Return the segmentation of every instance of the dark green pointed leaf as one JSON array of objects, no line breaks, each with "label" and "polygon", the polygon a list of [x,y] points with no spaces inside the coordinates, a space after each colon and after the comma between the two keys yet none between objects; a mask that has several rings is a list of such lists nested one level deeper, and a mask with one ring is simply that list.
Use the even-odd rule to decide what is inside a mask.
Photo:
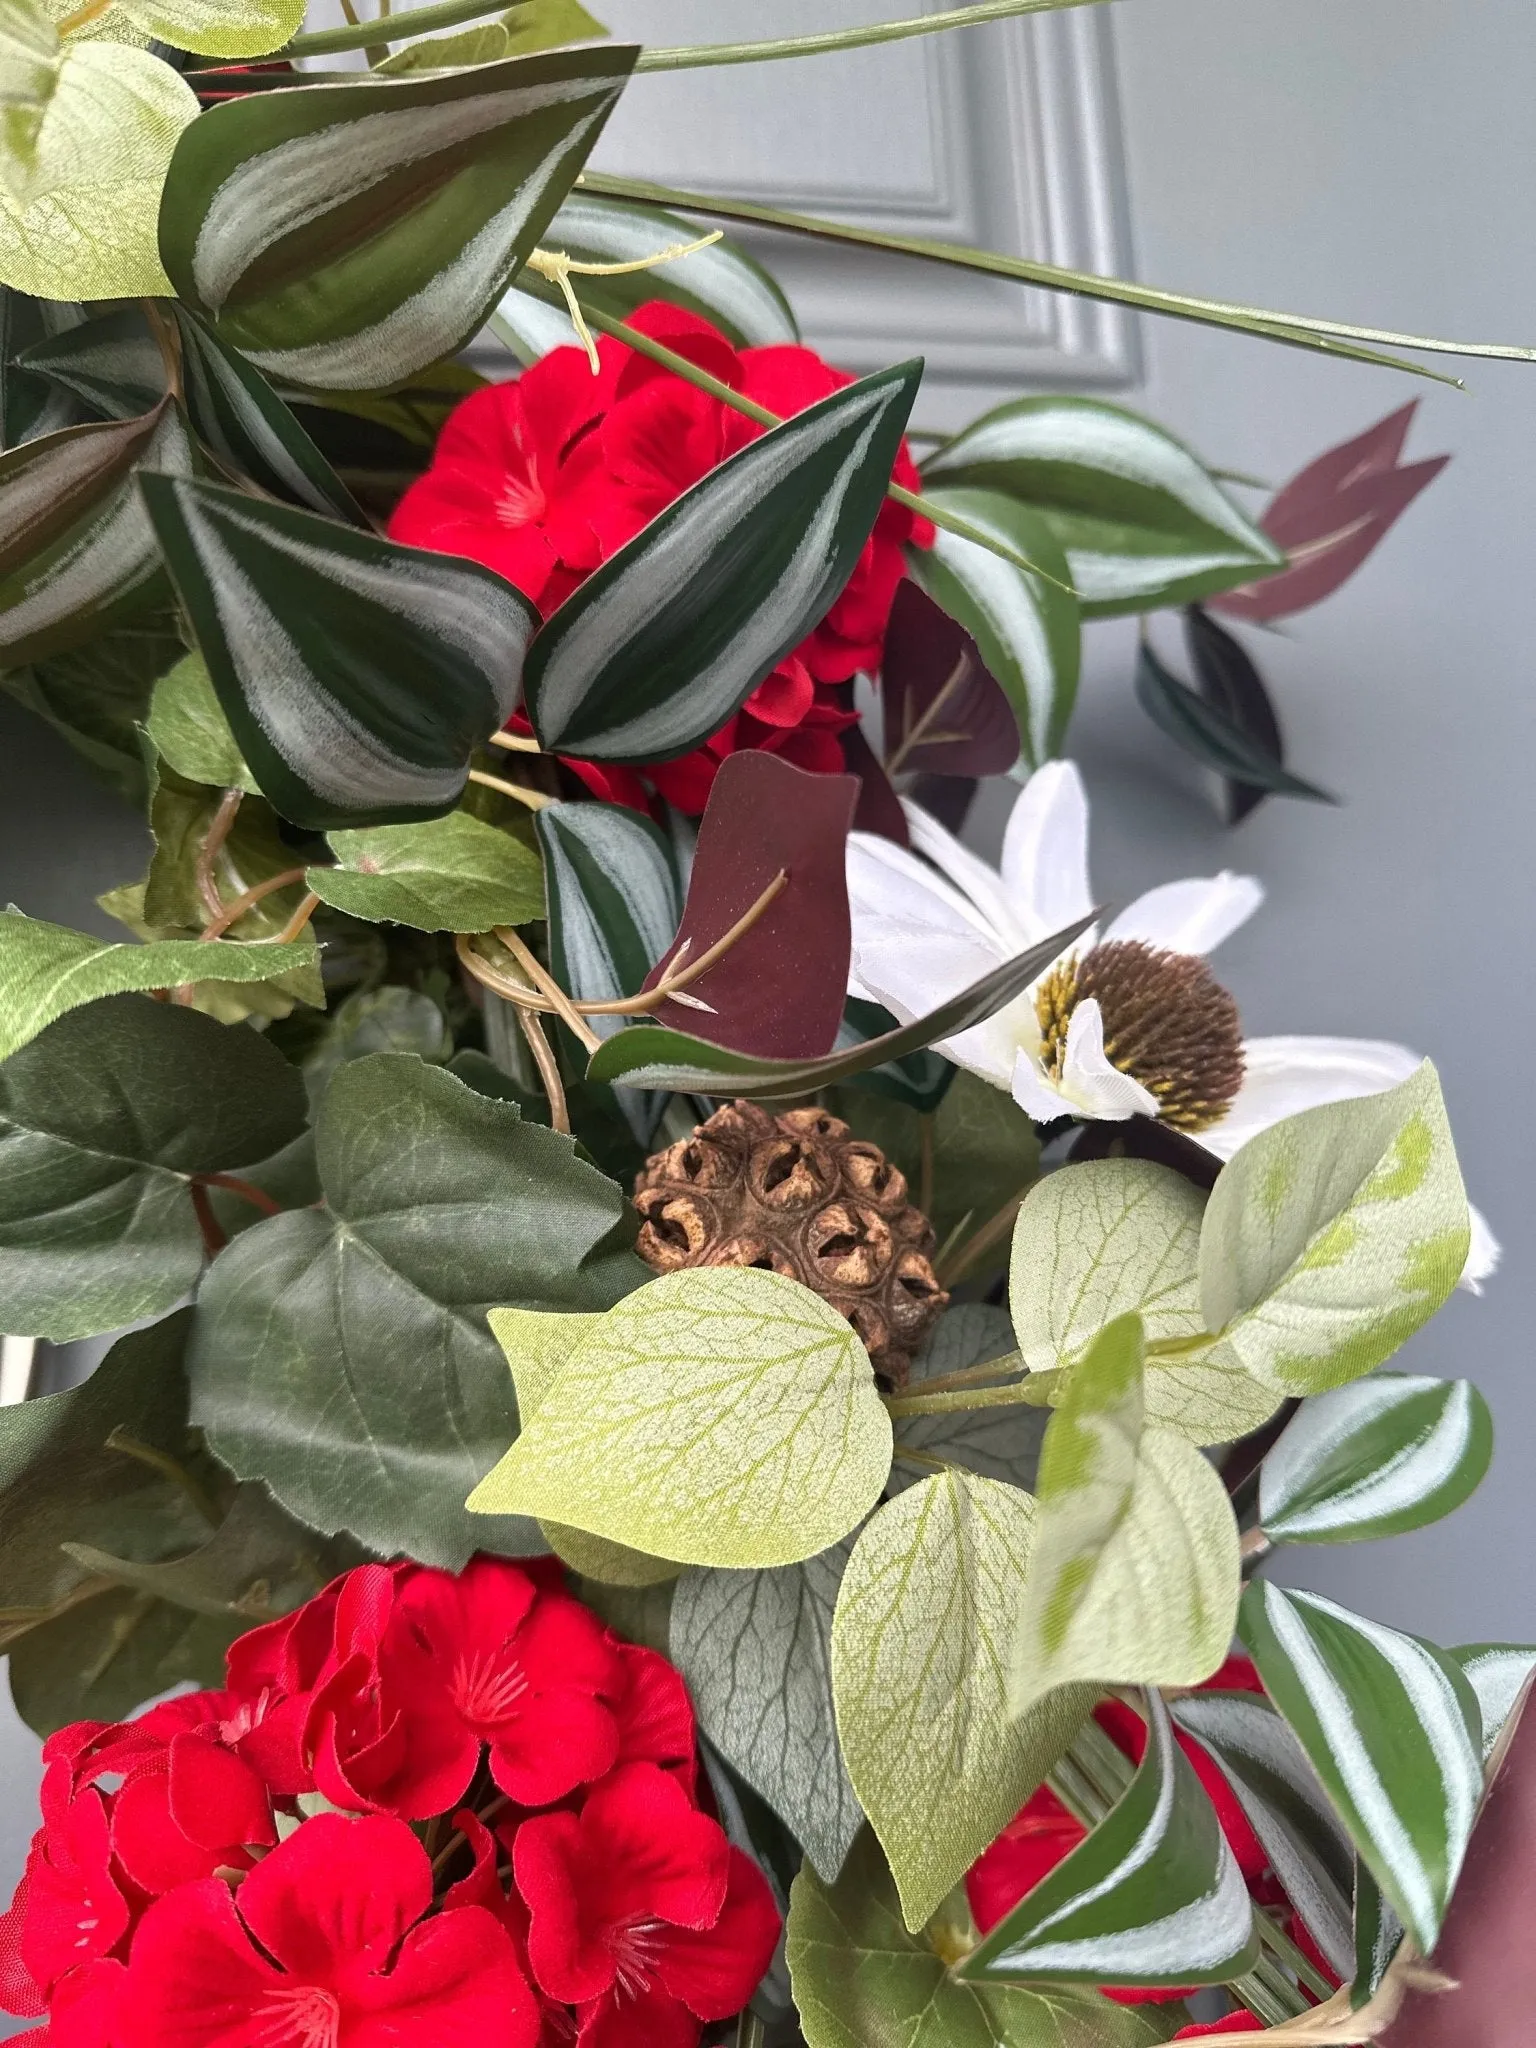
[{"label": "dark green pointed leaf", "polygon": [[[1231,723],[1262,756],[1283,767],[1286,747],[1277,713],[1259,669],[1242,644],[1197,604],[1187,607],[1184,617],[1186,643],[1200,696]],[[1235,825],[1254,811],[1269,792],[1261,787],[1228,779],[1223,789],[1226,823]]]},{"label": "dark green pointed leaf", "polygon": [[659,1026],[637,1024],[606,1043],[593,1056],[587,1077],[627,1085],[719,1096],[741,1095],[764,1099],[806,1095],[912,1053],[981,1022],[1011,1001],[1093,921],[1086,917],[1010,961],[916,1022],[841,1051],[806,1060],[757,1059]]},{"label": "dark green pointed leaf", "polygon": [[540,860],[520,839],[459,811],[429,822],[330,834],[336,866],[312,868],[305,879],[321,900],[358,918],[402,924],[422,931],[481,932],[498,925],[519,925],[538,919],[545,909]]},{"label": "dark green pointed leaf", "polygon": [[[932,1114],[945,1099],[960,1070],[938,1053],[925,1049],[865,1071],[849,1083],[854,1090],[883,1098],[919,1114]],[[848,997],[833,1050],[842,1051],[867,1042],[898,1028],[898,1019],[882,1005],[860,998]]]},{"label": "dark green pointed leaf", "polygon": [[383,389],[460,350],[476,333],[536,243],[583,164],[634,64],[634,46],[609,44],[513,58],[497,64],[421,77],[260,92],[213,107],[185,133],[172,160],[160,216],[161,255],[183,303],[267,374],[321,388]]},{"label": "dark green pointed leaf", "polygon": [[167,389],[164,358],[141,307],[131,306],[104,313],[31,344],[18,359],[18,366],[72,394],[96,412],[113,421],[144,416],[163,401]]},{"label": "dark green pointed leaf", "polygon": [[172,988],[191,982],[222,981],[239,984],[270,981],[313,964],[313,940],[297,943],[173,940],[140,945],[106,942],[8,910],[0,914],[0,1059],[9,1058],[59,1016],[97,998],[121,993]]},{"label": "dark green pointed leaf", "polygon": [[1475,1693],[1455,1659],[1431,1645],[1355,1615],[1320,1596],[1257,1581],[1244,1593],[1238,1629],[1270,1696],[1290,1725],[1363,1859],[1423,1953],[1432,1952],[1465,1851],[1483,1786],[1479,1710]]},{"label": "dark green pointed leaf", "polygon": [[1084,397],[1056,395],[1009,402],[976,421],[936,452],[924,466],[925,482],[1000,491],[1043,516],[1063,546],[1086,617],[1142,612],[1242,584],[1284,564],[1283,553],[1225,494],[1197,458],[1166,431],[1127,409]]},{"label": "dark green pointed leaf", "polygon": [[819,621],[847,583],[882,504],[921,373],[920,360],[876,373],[798,413],[753,441],[687,491],[587,579],[542,629],[529,652],[525,686],[533,727],[546,750],[625,762],[661,761],[686,752],[719,729],[784,655]]},{"label": "dark green pointed leaf", "polygon": [[298,1072],[255,1031],[222,1026],[190,1009],[124,994],[71,1012],[0,1067],[0,1290],[8,1329],[61,1342],[122,1326],[170,1307],[194,1285],[203,1262],[203,1244],[187,1183],[191,1174],[228,1171],[264,1158],[299,1135],[305,1123],[305,1096]]},{"label": "dark green pointed leaf", "polygon": [[189,461],[185,428],[175,411],[157,409],[141,418],[69,428],[0,455],[0,664],[7,667],[48,656],[91,639],[165,590],[155,540],[139,496],[134,471],[145,465],[179,473]]},{"label": "dark green pointed leaf", "polygon": [[452,810],[464,788],[473,748],[503,723],[515,704],[522,656],[538,615],[521,593],[492,572],[459,558],[411,549],[298,511],[209,485],[147,475],[141,483],[157,535],[232,730],[265,795],[281,814],[313,830],[415,822]]},{"label": "dark green pointed leaf", "polygon": [[80,322],[84,314],[79,306],[34,298],[9,286],[0,285],[0,448],[12,449],[27,441],[79,423],[82,409],[67,391],[20,367],[18,359],[27,348]]},{"label": "dark green pointed leaf", "polygon": [[1201,764],[1243,788],[1325,803],[1338,802],[1330,793],[1294,775],[1271,753],[1264,749],[1223,710],[1171,674],[1144,640],[1139,650],[1136,674],[1136,695],[1146,715],[1177,745]]},{"label": "dark green pointed leaf", "polygon": [[635,1223],[618,1187],[577,1158],[572,1140],[521,1121],[515,1106],[483,1098],[447,1072],[405,1055],[380,1054],[344,1065],[332,1081],[317,1120],[317,1156],[327,1207],[264,1221],[243,1233],[215,1262],[202,1290],[189,1365],[194,1414],[216,1453],[242,1477],[265,1479],[280,1503],[317,1529],[350,1532],[379,1551],[457,1569],[476,1548],[517,1554],[544,1548],[535,1524],[520,1517],[468,1516],[463,1500],[505,1450],[518,1425],[511,1381],[485,1318],[491,1304],[582,1311],[606,1309],[650,1275],[628,1249]]},{"label": "dark green pointed leaf", "polygon": [[[534,823],[544,857],[552,969],[563,986],[580,1000],[601,1001],[636,994],[677,933],[683,902],[674,849],[651,819],[619,806],[568,802],[548,805],[535,814]],[[600,1035],[621,1028],[620,1018],[592,1020]]]},{"label": "dark green pointed leaf", "polygon": [[1259,1518],[1267,1536],[1279,1543],[1345,1542],[1398,1534],[1432,1523],[1460,1506],[1481,1483],[1493,1456],[1493,1423],[1486,1401],[1471,1383],[1378,1372],[1305,1401],[1260,1467]]},{"label": "dark green pointed leaf", "polygon": [[964,1981],[980,1981],[1037,1976],[1129,1985],[1174,1986],[1225,1983],[1254,1967],[1260,1949],[1250,1897],[1210,1801],[1177,1743],[1162,1696],[1152,1690],[1143,1695],[1149,1740],[1132,1785],[1101,1823],[995,1927],[957,1970]]}]

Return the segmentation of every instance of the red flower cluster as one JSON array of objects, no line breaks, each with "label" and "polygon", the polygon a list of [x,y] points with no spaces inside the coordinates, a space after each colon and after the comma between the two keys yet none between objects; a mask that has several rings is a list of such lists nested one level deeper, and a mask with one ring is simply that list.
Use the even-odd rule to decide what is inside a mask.
[{"label": "red flower cluster", "polygon": [[23,2040],[40,2048],[580,2048],[696,2048],[703,2026],[743,2008],[770,1961],[780,1923],[766,1880],[697,1803],[694,1717],[680,1676],[660,1655],[615,1639],[546,1566],[478,1560],[459,1577],[413,1566],[367,1566],[349,1573],[295,1614],[243,1637],[229,1652],[227,1690],[176,1697],[127,1724],[75,1723],[44,1745],[43,1818],[12,1906],[0,1922],[0,2008],[47,2021]]},{"label": "red flower cluster", "polygon": [[[459,405],[440,435],[431,469],[405,492],[390,522],[390,535],[408,544],[466,556],[493,568],[524,591],[546,617],[592,572],[686,490],[765,429],[618,341],[600,340],[598,375],[579,347],[558,348],[513,381],[481,389]],[[720,762],[735,750],[777,751],[799,768],[835,774],[844,768],[838,735],[856,721],[843,686],[858,672],[877,670],[907,544],[932,545],[932,526],[888,499],[848,584],[826,617],[753,693],[733,719],[695,752],[645,770],[651,785],[683,811],[701,813]],[[792,415],[854,381],[802,346],[736,348],[705,319],[655,300],[631,315],[628,323],[781,417]],[[598,795],[643,809],[647,788],[634,769],[571,761],[572,768]],[[893,481],[915,490],[920,480],[904,444]]]},{"label": "red flower cluster", "polygon": [[[980,1932],[988,1933],[1085,1838],[1086,1830],[1047,1787],[1041,1786],[971,1868],[965,1879],[968,1901]],[[1269,1868],[1268,1858],[1225,1777],[1204,1748],[1180,1729],[1174,1734],[1213,1805],[1231,1850],[1255,1903],[1281,1911],[1290,1937],[1327,1977],[1338,1980]],[[1147,1740],[1145,1723],[1127,1704],[1107,1699],[1094,1710],[1095,1720],[1132,1762],[1140,1764]],[[1263,1692],[1257,1672],[1249,1659],[1236,1655],[1227,1660],[1201,1689]],[[1187,1989],[1106,1989],[1106,1997],[1123,2004],[1170,2002],[1189,1996]]]}]

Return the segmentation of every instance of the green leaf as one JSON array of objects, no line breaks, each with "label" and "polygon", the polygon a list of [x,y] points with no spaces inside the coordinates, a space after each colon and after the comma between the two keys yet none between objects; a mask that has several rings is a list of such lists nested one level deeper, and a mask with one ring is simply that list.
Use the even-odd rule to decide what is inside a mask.
[{"label": "green leaf", "polygon": [[379,1052],[412,1053],[429,1065],[447,1064],[453,1056],[453,1037],[439,1005],[422,991],[387,983],[381,987],[356,991],[327,1014],[323,1037],[303,1061],[303,1075],[312,1102],[317,1108],[334,1073],[346,1063]]},{"label": "green leaf", "polygon": [[374,67],[375,71],[389,75],[492,62],[512,55],[525,54],[591,38],[605,37],[609,32],[576,0],[518,0],[497,20],[476,25],[456,34],[412,41]]},{"label": "green leaf", "polygon": [[1382,1363],[1445,1302],[1464,1268],[1470,1237],[1465,1195],[1435,1070],[1427,1061],[1414,1076],[1389,1091],[1314,1108],[1272,1126],[1245,1145],[1221,1172],[1207,1207],[1200,1247],[1201,1296],[1208,1329],[1222,1334],[1250,1374],[1285,1394],[1313,1394],[1356,1378]]},{"label": "green leaf", "polygon": [[1077,1987],[967,1983],[951,1973],[951,1952],[924,1934],[907,1933],[894,1888],[872,1833],[860,1837],[836,1886],[823,1886],[808,1864],[793,1884],[788,1925],[788,1958],[797,2009],[808,2048],[1143,2048],[1166,2039],[1174,2022],[1155,2008],[1118,2006]]},{"label": "green leaf", "polygon": [[124,15],[147,35],[182,50],[222,58],[254,57],[278,50],[302,27],[305,11],[304,0],[116,0]]},{"label": "green leaf", "polygon": [[178,296],[225,343],[249,355],[261,371],[305,385],[345,390],[384,389],[457,352],[476,334],[545,229],[593,145],[635,61],[634,46],[609,44],[411,78],[252,94],[214,107],[183,137],[172,162],[161,213],[161,251]]},{"label": "green leaf", "polygon": [[1337,803],[1337,797],[1288,771],[1283,764],[1246,734],[1227,713],[1169,673],[1145,639],[1139,647],[1135,683],[1137,699],[1149,718],[1182,750],[1204,766],[1249,790],[1326,803]]},{"label": "green leaf", "polygon": [[1217,1472],[1185,1437],[1145,1421],[1141,1325],[1136,1315],[1124,1315],[1105,1326],[1077,1367],[1046,1432],[1039,1473],[1040,1524],[1029,1577],[1019,1606],[1012,1697],[1017,1713],[1068,1681],[1091,1679],[1103,1683],[1197,1686],[1219,1666],[1230,1644],[1240,1586],[1238,1532],[1230,1502]]},{"label": "green leaf", "polygon": [[104,996],[179,986],[188,982],[221,981],[238,984],[268,981],[312,964],[314,942],[281,945],[268,940],[250,942],[178,940],[140,945],[106,942],[8,910],[0,914],[0,1059],[8,1058],[64,1013]]},{"label": "green leaf", "polygon": [[1147,1419],[1204,1444],[1231,1442],[1261,1426],[1280,1404],[1278,1394],[1249,1376],[1226,1345],[1205,1337],[1197,1267],[1205,1196],[1181,1175],[1148,1161],[1109,1159],[1070,1165],[1042,1179],[1023,1203],[1013,1237],[1010,1297],[1020,1351],[1030,1371],[1071,1370],[1106,1324],[1131,1311],[1141,1315],[1147,1344],[1144,1392]]},{"label": "green leaf", "polygon": [[51,655],[92,639],[165,590],[155,540],[138,494],[135,471],[145,463],[173,470],[184,467],[188,457],[185,429],[175,411],[158,409],[140,419],[70,428],[0,454],[0,661],[9,666]]},{"label": "green leaf", "polygon": [[924,467],[924,483],[996,490],[1031,508],[1048,523],[1064,550],[1086,617],[1150,611],[1244,583],[1284,563],[1283,553],[1224,493],[1193,454],[1159,426],[1121,407],[1088,398],[1057,395],[1010,402],[977,420],[935,453]]},{"label": "green leaf", "polygon": [[[582,277],[579,287],[583,303],[622,320],[646,301],[659,297],[706,318],[737,347],[798,343],[800,336],[792,310],[773,277],[734,240],[722,240],[687,256],[630,275]],[[673,212],[573,192],[566,198],[542,237],[546,245],[584,262],[634,262],[698,240],[698,225]],[[558,289],[526,270],[489,320],[492,330],[527,361],[577,339]]]},{"label": "green leaf", "polygon": [[258,787],[229,727],[202,656],[195,652],[186,655],[155,684],[146,722],[147,731],[154,748],[177,775],[215,790],[234,788],[253,794]]},{"label": "green leaf", "polygon": [[1459,1507],[1481,1483],[1493,1456],[1493,1425],[1486,1401],[1470,1382],[1382,1373],[1306,1400],[1260,1467],[1259,1521],[1271,1541],[1291,1543],[1345,1542],[1394,1535],[1430,1524]]},{"label": "green leaf", "polygon": [[[110,890],[97,899],[100,907],[143,939],[158,945],[188,945],[200,948],[183,956],[187,967],[202,978],[187,984],[190,1005],[226,1024],[239,1023],[249,1018],[280,1019],[290,1015],[298,1001],[308,1001],[315,989],[320,957],[311,926],[285,952],[292,965],[259,980],[221,979],[235,946],[233,940],[214,955],[193,928],[152,926],[144,918],[145,883]],[[258,905],[242,924],[241,948],[247,948],[246,932],[251,933],[251,944],[282,928],[271,907],[288,892],[279,892]]]},{"label": "green leaf", "polygon": [[673,1594],[669,1654],[686,1679],[702,1733],[789,1826],[821,1878],[833,1883],[864,1820],[840,1754],[830,1671],[833,1613],[850,1548],[846,1541],[798,1564],[762,1571],[695,1570],[684,1573]]},{"label": "green leaf", "polygon": [[161,403],[167,392],[165,361],[141,306],[127,306],[96,316],[43,338],[24,350],[18,360],[21,367],[80,397],[90,408],[113,420],[144,416]]},{"label": "green leaf", "polygon": [[[563,987],[579,1000],[603,1001],[636,994],[677,933],[684,903],[674,851],[666,835],[648,818],[613,804],[553,803],[535,813],[534,825],[544,860],[552,971]],[[592,1027],[603,1036],[623,1027],[621,1018],[595,1018]]]},{"label": "green leaf", "polygon": [[1017,718],[1024,761],[1033,768],[1060,751],[1076,697],[1081,657],[1081,617],[1068,560],[1051,527],[1039,513],[996,490],[959,487],[925,490],[926,501],[954,514],[1047,573],[1033,573],[976,542],[937,528],[932,548],[909,550],[908,569],[924,590],[974,637],[986,666],[1009,698]]},{"label": "green leaf", "polygon": [[558,47],[565,44],[608,36],[610,31],[576,0],[515,0],[504,20],[512,53],[520,54]]},{"label": "green leaf", "polygon": [[353,1060],[336,1073],[317,1117],[317,1159],[327,1207],[274,1218],[249,1228],[215,1261],[201,1294],[190,1362],[194,1415],[217,1454],[242,1477],[265,1478],[284,1507],[327,1533],[347,1529],[375,1549],[457,1569],[476,1548],[519,1553],[543,1547],[531,1523],[470,1520],[463,1499],[504,1447],[517,1419],[505,1366],[484,1319],[492,1302],[591,1310],[609,1305],[647,1274],[627,1248],[634,1226],[618,1188],[577,1158],[572,1140],[521,1121],[514,1106],[482,1098],[449,1073],[401,1054]]},{"label": "green leaf", "polygon": [[813,1060],[774,1060],[745,1055],[661,1026],[637,1024],[603,1044],[592,1057],[587,1078],[637,1087],[771,1100],[808,1095],[954,1035],[991,1016],[1013,999],[1092,922],[1084,918],[1006,963],[914,1023]]},{"label": "green leaf", "polygon": [[678,498],[585,581],[540,631],[529,653],[524,685],[533,727],[544,749],[611,761],[657,761],[683,754],[715,732],[822,616],[847,582],[881,507],[922,370],[917,361],[866,377],[784,421],[744,447]]},{"label": "green leaf", "polygon": [[876,1502],[890,1468],[891,1428],[863,1348],[848,1323],[827,1303],[789,1278],[757,1269],[698,1268],[656,1278],[611,1311],[575,1350],[523,1434],[469,1500],[473,1513],[535,1514],[679,1563],[752,1567],[795,1563],[838,1542]]},{"label": "green leaf", "polygon": [[8,1667],[16,1714],[42,1738],[79,1720],[125,1720],[153,1698],[191,1683],[202,1689],[222,1684],[228,1646],[247,1624],[233,1618],[219,1620],[158,1600],[148,1593],[111,1587],[30,1630],[11,1649]]},{"label": "green leaf", "polygon": [[232,730],[264,793],[282,815],[315,830],[417,822],[450,811],[464,790],[472,749],[503,723],[515,704],[519,669],[537,614],[520,592],[492,572],[457,557],[411,549],[298,511],[217,487],[155,476],[142,481],[151,520]]},{"label": "green leaf", "polygon": [[142,807],[147,793],[144,758],[138,730],[145,720],[154,679],[182,653],[182,644],[170,616],[151,612],[95,639],[84,646],[41,661],[29,667],[0,673],[0,687],[51,727],[109,785],[135,808]]},{"label": "green leaf", "polygon": [[1249,1892],[1209,1799],[1175,1739],[1168,1711],[1158,1692],[1143,1695],[1149,1736],[1142,1762],[1122,1799],[1076,1849],[1042,1879],[959,1966],[962,1978],[972,1981],[1025,1976],[1042,1976],[1130,1985],[1175,1986],[1226,1983],[1254,1968],[1260,1951]]},{"label": "green leaf", "polygon": [[1463,1646],[1451,1650],[1449,1654],[1460,1665],[1477,1698],[1481,1713],[1483,1758],[1485,1766],[1536,1665],[1536,1646],[1494,1643]]},{"label": "green leaf", "polygon": [[1467,1845],[1483,1786],[1479,1709],[1474,1691],[1455,1659],[1430,1644],[1364,1619],[1319,1596],[1257,1581],[1244,1592],[1238,1628],[1269,1695],[1291,1726],[1362,1858],[1423,1954],[1432,1952]]},{"label": "green leaf", "polygon": [[[197,866],[224,792],[179,776],[164,762],[153,761],[149,815],[156,846],[145,885],[143,911],[152,928],[185,930],[197,936],[209,920],[210,910],[202,895]],[[244,798],[211,867],[222,901],[231,902],[251,886],[295,869],[294,850],[282,840],[274,812],[258,795]],[[241,941],[272,936],[284,929],[303,895],[302,877],[260,901],[232,930]],[[319,1007],[324,1001],[317,965],[304,998]]]},{"label": "green leaf", "polygon": [[199,113],[196,95],[176,70],[147,51],[114,42],[79,40],[60,45],[56,29],[37,0],[8,0],[2,34],[8,77],[0,171],[0,282],[45,300],[84,300],[165,293],[168,284],[156,246],[156,212],[177,139]]},{"label": "green leaf", "polygon": [[[902,1449],[956,1461],[968,1472],[1033,1491],[1036,1482],[1041,1445],[1049,1417],[1046,1408],[1018,1404],[901,1417],[896,1423],[896,1457],[888,1490],[894,1492],[918,1482],[920,1467],[901,1456]],[[924,1380],[1013,1355],[1016,1340],[1006,1311],[981,1302],[962,1302],[945,1311],[913,1366],[908,1392],[922,1394]]]},{"label": "green leaf", "polygon": [[402,924],[424,931],[479,932],[498,925],[520,925],[540,917],[545,907],[540,860],[517,838],[459,811],[426,823],[331,833],[330,844],[338,865],[309,869],[306,883],[327,903],[358,918]]},{"label": "green leaf", "polygon": [[832,1630],[832,1668],[840,1740],[852,1783],[890,1862],[908,1928],[920,1928],[1059,1759],[1093,1702],[1089,1689],[1072,1687],[1019,1720],[1008,1711],[1008,1662],[1016,1612],[1024,1595],[1036,1529],[1036,1502],[1015,1487],[952,1470],[930,1478],[888,1502],[859,1535],[843,1579]]},{"label": "green leaf", "polygon": [[1218,1764],[1236,1796],[1285,1894],[1341,1980],[1350,1977],[1354,1956],[1351,1903],[1355,1865],[1352,1846],[1294,1735],[1272,1707],[1255,1694],[1199,1691],[1174,1702],[1170,1713],[1179,1728],[1197,1738]]},{"label": "green leaf", "polygon": [[1366,1865],[1357,1864],[1353,1924],[1353,1979],[1350,1989],[1350,2008],[1358,2011],[1379,1989],[1403,1939],[1404,1929]]},{"label": "green leaf", "polygon": [[71,1012],[0,1066],[0,1285],[8,1329],[63,1343],[166,1311],[194,1286],[204,1261],[203,1242],[188,1187],[189,1175],[228,1171],[264,1158],[299,1135],[306,1121],[303,1082],[279,1052],[253,1031],[222,1026],[190,1009],[124,994]]}]

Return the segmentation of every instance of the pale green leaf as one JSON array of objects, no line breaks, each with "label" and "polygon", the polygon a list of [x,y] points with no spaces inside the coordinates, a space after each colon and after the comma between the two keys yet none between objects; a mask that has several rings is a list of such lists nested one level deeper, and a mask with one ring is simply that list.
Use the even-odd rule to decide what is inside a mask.
[{"label": "pale green leaf", "polygon": [[1429,1063],[1393,1090],[1313,1108],[1274,1125],[1248,1142],[1223,1169],[1207,1206],[1200,1247],[1201,1296],[1208,1329],[1222,1334],[1248,1372],[1284,1394],[1311,1394],[1356,1378],[1382,1363],[1445,1302],[1465,1266],[1470,1237],[1466,1199],[1435,1070]]},{"label": "pale green leaf", "polygon": [[123,14],[147,35],[180,50],[227,59],[260,56],[279,49],[303,26],[306,0],[116,0]]},{"label": "pale green leaf", "polygon": [[310,869],[306,880],[323,901],[358,918],[402,924],[424,931],[481,932],[498,925],[522,925],[544,915],[544,890],[540,860],[522,841],[461,811],[424,823],[332,832],[329,840],[337,865]]},{"label": "pale green leaf", "polygon": [[564,1523],[679,1563],[762,1566],[797,1562],[837,1542],[873,1505],[889,1471],[892,1436],[867,1357],[849,1325],[828,1304],[792,1280],[758,1269],[685,1269],[653,1281],[613,1309],[570,1357],[519,1440],[470,1497],[472,1512],[528,1514]]},{"label": "pale green leaf", "polygon": [[233,736],[201,655],[192,651],[156,682],[147,720],[147,730],[154,747],[175,772],[193,782],[217,789],[238,788],[250,794],[258,788]]},{"label": "pale green leaf", "polygon": [[930,1478],[887,1503],[860,1534],[844,1576],[833,1626],[832,1665],[839,1734],[850,1777],[892,1867],[908,1928],[920,1928],[1063,1753],[1093,1700],[1087,1688],[1064,1690],[1020,1719],[1009,1714],[1008,1668],[1016,1615],[1025,1596],[1038,1516],[1033,1498],[1015,1487],[953,1470]]}]

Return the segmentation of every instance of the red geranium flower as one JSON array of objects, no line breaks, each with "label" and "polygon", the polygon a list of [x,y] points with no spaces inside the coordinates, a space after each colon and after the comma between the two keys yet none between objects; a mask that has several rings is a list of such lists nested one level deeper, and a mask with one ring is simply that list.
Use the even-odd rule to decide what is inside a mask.
[{"label": "red geranium flower", "polygon": [[507,1931],[479,1905],[454,1906],[427,1918],[433,1890],[430,1859],[408,1827],[391,1818],[322,1815],[304,1823],[242,1880],[236,1893],[217,1878],[184,1885],[150,1907],[134,1937],[126,1992],[117,2021],[122,2048],[433,2048],[535,2048],[540,2016]]},{"label": "red geranium flower", "polygon": [[1265,2030],[1265,2024],[1250,2011],[1233,2012],[1215,2021],[1195,2024],[1181,2030],[1171,2038],[1175,2041],[1189,2040],[1232,2032],[1241,2033],[1259,2033]]},{"label": "red geranium flower", "polygon": [[532,1817],[520,1826],[514,1841],[514,1878],[531,1915],[527,1950],[534,1979],[548,1996],[577,2007],[579,2048],[696,2048],[704,2021],[727,2018],[744,2007],[768,1966],[779,1934],[779,1916],[763,1876],[709,1817],[696,1810],[673,1778],[652,1764],[625,1764],[590,1792],[579,1810]]},{"label": "red geranium flower", "polygon": [[29,2017],[45,2012],[54,1987],[68,1975],[108,1955],[129,1929],[131,1908],[112,1866],[110,1827],[105,1800],[93,1789],[75,1790],[72,1758],[66,1754],[49,1759],[42,1787],[43,1824],[34,1837],[16,1894],[0,1925],[0,2000],[6,2010]]},{"label": "red geranium flower", "polygon": [[[392,536],[410,544],[468,556],[497,570],[524,591],[546,617],[590,574],[675,499],[764,429],[616,340],[600,340],[596,377],[580,348],[558,348],[513,381],[477,391],[455,411],[440,436],[431,469],[407,490],[389,523]],[[755,691],[728,725],[690,755],[645,769],[651,784],[684,811],[701,812],[719,764],[731,751],[770,750],[815,773],[843,770],[838,734],[855,722],[842,687],[859,672],[877,670],[906,545],[931,546],[931,525],[887,499],[849,582],[824,619]],[[785,418],[855,381],[809,350],[794,345],[737,349],[705,319],[657,300],[630,315],[630,324]],[[632,769],[571,762],[590,787],[611,800],[643,806],[646,786]],[[919,476],[903,445],[892,480],[914,490]]]}]

